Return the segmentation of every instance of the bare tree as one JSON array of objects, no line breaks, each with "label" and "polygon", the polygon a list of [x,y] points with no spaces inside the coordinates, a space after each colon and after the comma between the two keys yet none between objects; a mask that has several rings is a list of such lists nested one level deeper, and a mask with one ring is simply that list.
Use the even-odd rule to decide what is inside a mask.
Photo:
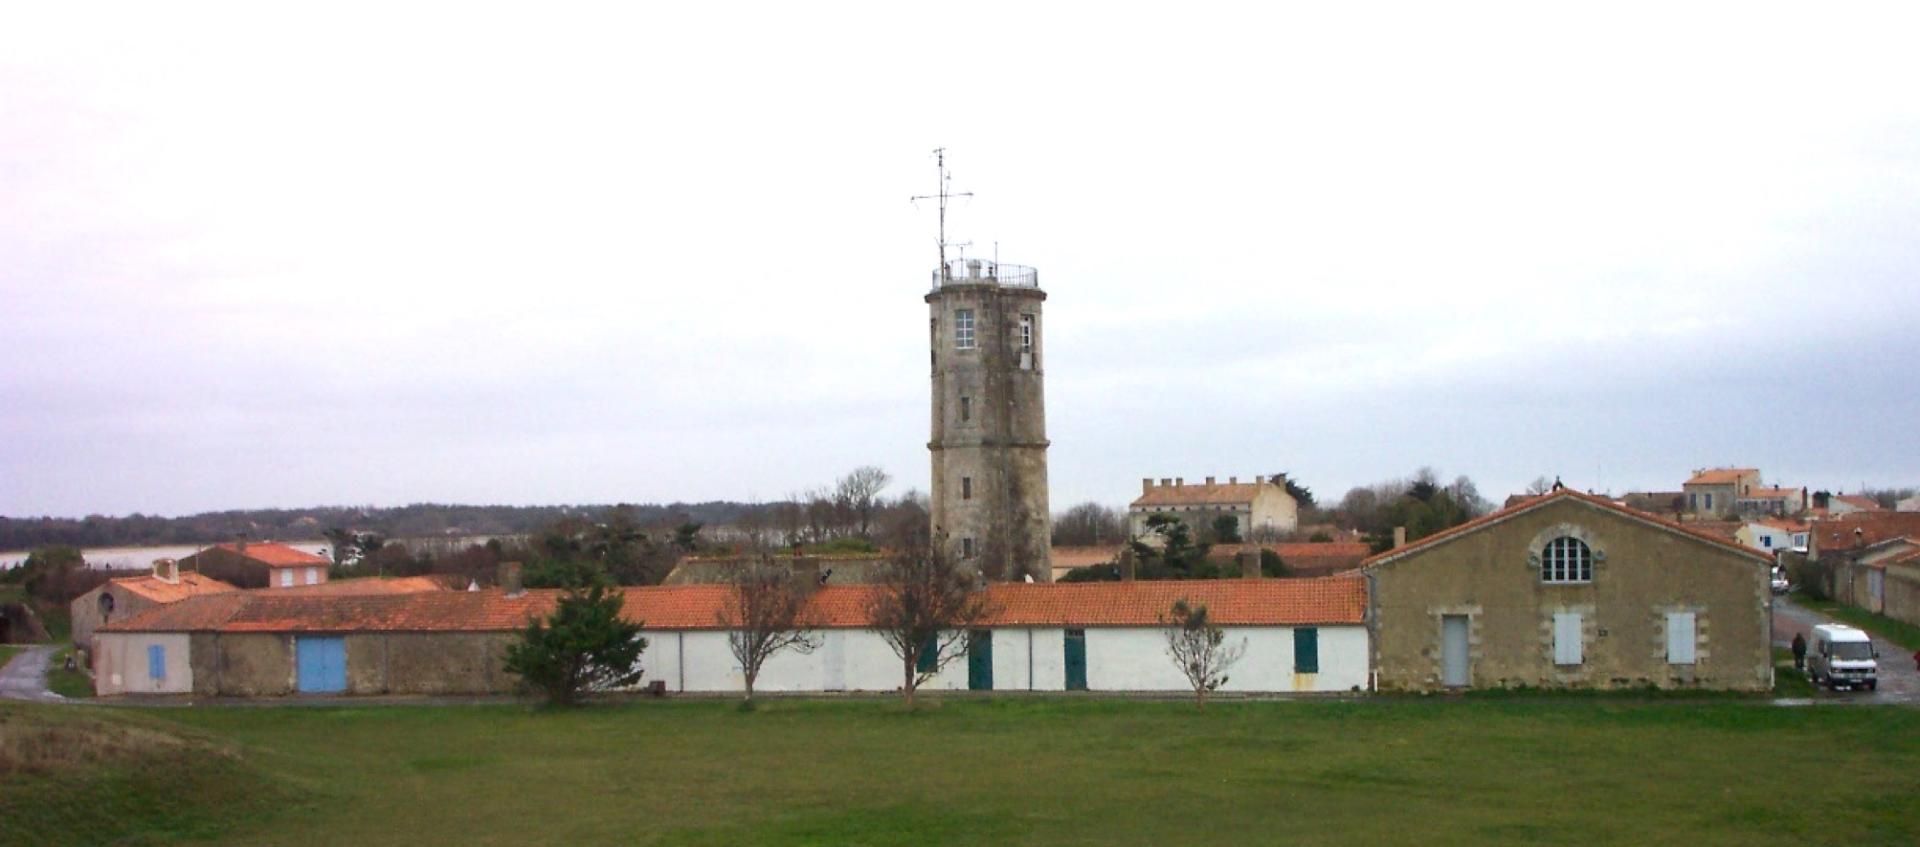
[{"label": "bare tree", "polygon": [[742,669],[745,680],[745,702],[752,703],[756,681],[765,662],[783,649],[805,654],[817,648],[821,642],[810,632],[814,625],[807,609],[812,590],[812,581],[798,578],[790,568],[778,566],[763,554],[757,558],[750,557],[729,570],[730,592],[726,602],[716,614],[719,624],[727,630],[729,650]]},{"label": "bare tree", "polygon": [[832,499],[851,522],[854,533],[863,538],[869,538],[874,514],[880,505],[878,496],[892,479],[882,468],[871,466],[861,466],[850,472],[836,483]]},{"label": "bare tree", "polygon": [[1524,494],[1528,496],[1537,496],[1546,494],[1552,491],[1553,482],[1547,477],[1543,475],[1537,477],[1527,485]]},{"label": "bare tree", "polygon": [[1197,707],[1203,710],[1207,694],[1228,682],[1227,670],[1244,655],[1245,644],[1226,646],[1224,631],[1210,620],[1205,604],[1191,604],[1185,597],[1174,602],[1167,617],[1161,620],[1167,626],[1166,635],[1169,655],[1189,681],[1195,691]]},{"label": "bare tree", "polygon": [[1106,543],[1118,543],[1126,540],[1126,518],[1119,510],[1090,501],[1073,506],[1053,520],[1053,543],[1063,546],[1085,546]]},{"label": "bare tree", "polygon": [[934,543],[896,555],[881,571],[866,610],[869,623],[903,662],[903,691],[910,708],[919,686],[966,652],[971,627],[985,619],[990,609],[985,593],[976,586],[975,577],[944,552],[944,544]]}]

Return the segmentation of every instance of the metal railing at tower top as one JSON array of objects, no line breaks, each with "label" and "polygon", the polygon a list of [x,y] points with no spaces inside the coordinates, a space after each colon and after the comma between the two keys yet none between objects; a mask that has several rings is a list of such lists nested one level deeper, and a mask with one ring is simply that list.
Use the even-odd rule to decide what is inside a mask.
[{"label": "metal railing at tower top", "polygon": [[995,285],[1007,287],[1038,288],[1036,268],[976,259],[950,260],[944,269],[937,269],[932,272],[932,288],[937,289],[945,285]]}]

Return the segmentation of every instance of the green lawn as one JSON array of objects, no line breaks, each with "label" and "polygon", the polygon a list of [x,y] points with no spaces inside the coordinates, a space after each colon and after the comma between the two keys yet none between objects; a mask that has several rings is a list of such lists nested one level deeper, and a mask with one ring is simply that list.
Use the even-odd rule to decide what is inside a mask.
[{"label": "green lawn", "polygon": [[1855,607],[1830,601],[1816,600],[1802,596],[1795,596],[1794,602],[1839,621],[1856,626],[1895,643],[1910,651],[1920,651],[1920,627]]},{"label": "green lawn", "polygon": [[49,660],[48,677],[48,688],[56,693],[68,698],[87,698],[95,696],[93,680],[86,672],[78,668],[71,671],[65,669],[65,663],[69,655],[73,653],[73,648],[69,646],[55,653]]},{"label": "green lawn", "polygon": [[[10,775],[0,746],[0,833],[33,833],[21,843],[151,843],[216,828],[215,843],[304,845],[715,844],[1172,844],[1189,842],[1327,844],[1883,844],[1920,842],[1920,710],[1870,707],[1784,709],[1753,702],[1551,702],[1396,699],[1355,702],[1217,702],[1201,714],[1182,702],[952,698],[913,714],[891,701],[770,701],[751,714],[719,701],[642,702],[556,713],[513,706],[118,709],[0,705],[0,720],[97,721],[178,736],[159,768],[190,775],[180,787],[128,782],[155,767],[119,743],[113,759],[31,776]],[[143,792],[162,791],[178,803],[158,803]]]}]

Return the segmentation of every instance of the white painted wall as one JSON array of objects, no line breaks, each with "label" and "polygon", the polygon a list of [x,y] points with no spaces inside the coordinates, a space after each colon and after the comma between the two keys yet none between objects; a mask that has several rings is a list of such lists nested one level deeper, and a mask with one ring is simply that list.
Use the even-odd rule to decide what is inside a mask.
[{"label": "white painted wall", "polygon": [[[810,654],[784,650],[770,658],[762,668],[755,690],[769,692],[859,691],[898,691],[904,678],[900,660],[877,633],[864,630],[831,629],[814,632],[820,644]],[[649,646],[642,655],[643,681],[664,680],[669,691],[706,692],[744,691],[744,677],[728,646],[726,633],[718,631],[670,631],[646,630]],[[963,655],[921,686],[925,689],[964,689],[967,685],[967,662]]]},{"label": "white painted wall", "polygon": [[[96,693],[102,695],[133,693],[190,693],[192,689],[192,676],[189,653],[190,635],[182,633],[99,633],[95,637],[94,669]],[[164,663],[165,679],[151,680],[148,654],[148,647],[159,644],[165,651]]]},{"label": "white painted wall", "polygon": [[[1245,692],[1347,691],[1357,687],[1366,690],[1369,653],[1365,628],[1360,626],[1318,626],[1319,673],[1295,675],[1292,627],[1226,627],[1226,645],[1246,647],[1240,660],[1227,670],[1228,681],[1222,690]],[[1169,657],[1164,631],[1156,628],[1090,628],[1086,630],[1088,688],[1095,691],[1190,691],[1190,684]]]},{"label": "white painted wall", "polygon": [[[1228,643],[1247,643],[1246,655],[1231,669],[1225,690],[1249,692],[1346,691],[1367,685],[1369,652],[1364,626],[1319,626],[1319,674],[1293,674],[1293,629],[1285,627],[1228,627]],[[901,686],[901,662],[876,632],[837,629],[816,632],[821,645],[806,655],[783,650],[764,665],[755,689],[766,692],[895,691]],[[1164,634],[1157,628],[1088,628],[1087,632],[1088,688],[1095,691],[1186,691],[1190,687],[1167,655]],[[649,646],[642,656],[643,681],[664,680],[669,691],[736,692],[744,690],[744,679],[721,631],[647,631]],[[993,674],[995,691],[1059,691],[1065,689],[1065,634],[1063,629],[1000,628],[993,630]],[[962,655],[922,686],[929,690],[963,690],[968,687],[968,660]]]}]

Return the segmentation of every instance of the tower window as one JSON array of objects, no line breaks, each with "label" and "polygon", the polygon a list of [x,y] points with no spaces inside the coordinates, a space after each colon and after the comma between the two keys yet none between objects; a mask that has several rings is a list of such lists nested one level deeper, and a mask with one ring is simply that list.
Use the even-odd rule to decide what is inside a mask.
[{"label": "tower window", "polygon": [[965,536],[962,540],[962,557],[966,559],[974,558],[975,552],[974,538]]},{"label": "tower window", "polygon": [[1034,344],[1034,314],[1021,314],[1020,319],[1020,330],[1021,350],[1026,351],[1032,351]]},{"label": "tower window", "polygon": [[971,499],[972,495],[972,482],[971,477],[962,477],[962,499]]},{"label": "tower window", "polygon": [[955,313],[955,336],[957,349],[975,349],[974,321],[974,312],[970,309],[957,309]]},{"label": "tower window", "polygon": [[970,421],[971,417],[971,398],[963,395],[960,399],[960,421],[965,422]]}]

